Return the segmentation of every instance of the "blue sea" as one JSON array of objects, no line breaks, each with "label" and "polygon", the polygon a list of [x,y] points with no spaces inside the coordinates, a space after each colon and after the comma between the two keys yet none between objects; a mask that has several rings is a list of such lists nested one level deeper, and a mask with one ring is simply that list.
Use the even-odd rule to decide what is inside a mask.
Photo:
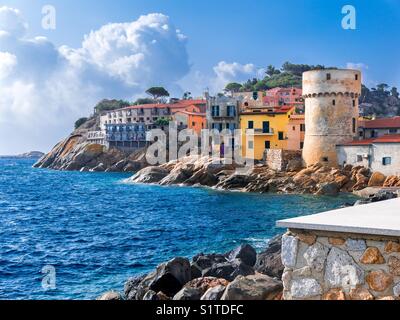
[{"label": "blue sea", "polygon": [[[271,237],[283,231],[275,227],[275,221],[279,219],[311,214],[339,207],[347,202],[354,202],[355,198],[350,195],[331,197],[296,195],[250,194],[216,191],[208,188],[170,187],[125,184],[123,180],[130,174],[62,172],[32,168],[33,160],[0,159],[0,299],[94,299],[102,293],[111,289],[121,291],[127,278],[152,270],[158,264],[177,256],[190,257],[200,252],[225,252],[243,243],[250,243],[259,250],[263,249]],[[52,269],[53,289],[42,285],[48,274],[44,272],[49,265]]]}]

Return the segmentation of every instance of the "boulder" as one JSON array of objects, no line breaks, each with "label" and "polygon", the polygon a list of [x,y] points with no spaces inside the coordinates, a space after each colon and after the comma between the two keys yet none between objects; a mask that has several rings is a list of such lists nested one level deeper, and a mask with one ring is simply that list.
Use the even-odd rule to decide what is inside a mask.
[{"label": "boulder", "polygon": [[118,300],[122,300],[122,297],[120,293],[113,291],[109,291],[111,292],[107,292],[100,296],[97,300],[108,301]]},{"label": "boulder", "polygon": [[247,275],[254,274],[254,269],[244,263],[240,260],[237,259],[232,261],[214,264],[210,268],[203,270],[202,277],[213,277],[222,278],[230,281],[234,280],[237,276],[242,275]]},{"label": "boulder", "polygon": [[219,286],[216,286],[207,290],[201,298],[200,300],[213,301],[220,300],[223,295],[224,291],[225,291],[226,287],[222,285],[217,285]]},{"label": "boulder", "polygon": [[134,277],[127,280],[124,286],[124,295],[126,300],[137,300],[137,295],[140,288],[139,286],[145,277],[146,276],[141,276],[137,277]]},{"label": "boulder", "polygon": [[254,274],[256,275],[245,276],[241,276],[237,278],[229,284],[224,293],[221,300],[274,300],[282,292],[283,288],[282,282],[261,274]]},{"label": "boulder", "polygon": [[238,259],[240,260],[247,265],[252,267],[255,265],[257,257],[257,253],[253,247],[248,244],[244,244],[239,247],[229,252],[227,255],[228,260],[231,261]]},{"label": "boulder", "polygon": [[315,279],[311,278],[305,278],[301,279],[297,279],[291,282],[290,293],[293,299],[308,299],[315,298],[319,297],[322,293],[322,289],[320,285]]},{"label": "boulder", "polygon": [[173,300],[180,300],[184,301],[195,300],[200,300],[202,294],[201,290],[196,288],[185,287],[177,293],[173,298]]},{"label": "boulder", "polygon": [[163,179],[169,174],[168,170],[161,167],[151,166],[153,167],[148,167],[141,170],[128,180],[128,181],[136,183],[154,183],[159,182]]},{"label": "boulder", "polygon": [[202,278],[194,279],[189,282],[185,285],[185,287],[198,289],[204,294],[210,289],[218,286],[222,286],[224,287],[228,286],[229,282],[225,279],[212,277],[204,277]]},{"label": "boulder", "polygon": [[159,298],[156,292],[155,292],[151,290],[150,290],[148,291],[147,291],[143,297],[143,300],[146,301],[158,301],[159,299]]},{"label": "boulder", "polygon": [[303,169],[303,161],[300,159],[293,159],[289,160],[287,165],[286,167],[286,171],[289,172],[297,172]]},{"label": "boulder", "polygon": [[327,182],[319,185],[318,184],[318,189],[316,193],[316,195],[325,195],[334,196],[338,194],[340,190],[340,186],[335,182]]},{"label": "boulder", "polygon": [[281,279],[283,273],[284,267],[282,263],[281,257],[282,235],[278,235],[269,242],[267,248],[257,256],[257,262],[256,260],[255,270],[260,273],[267,275],[271,277]]},{"label": "boulder", "polygon": [[368,187],[378,187],[383,186],[384,183],[386,179],[386,176],[383,174],[379,172],[374,172],[371,176],[369,181],[368,183]]},{"label": "boulder", "polygon": [[186,283],[191,280],[191,272],[190,263],[187,259],[178,257],[173,259],[166,263],[159,265],[155,271],[147,275],[140,283],[137,287],[136,300],[142,300],[145,294],[149,289],[155,292],[159,292],[161,291],[170,297],[175,295],[182,287]]}]

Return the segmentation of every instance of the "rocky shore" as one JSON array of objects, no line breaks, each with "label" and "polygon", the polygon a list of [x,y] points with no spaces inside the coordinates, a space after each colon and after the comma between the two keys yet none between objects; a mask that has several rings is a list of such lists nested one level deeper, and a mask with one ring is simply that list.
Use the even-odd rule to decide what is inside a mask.
[{"label": "rocky shore", "polygon": [[234,250],[224,254],[205,254],[201,253],[195,256],[191,260],[181,257],[177,257],[167,262],[160,264],[154,271],[147,274],[129,279],[125,284],[123,293],[111,291],[102,295],[98,300],[277,300],[281,299],[283,287],[281,279],[284,268],[281,261],[281,234],[271,240],[265,250],[257,254],[254,248],[247,244],[242,245]]},{"label": "rocky shore", "polygon": [[46,154],[33,166],[37,168],[45,168],[57,170],[74,171],[109,172],[135,172],[147,166],[145,158],[145,150],[139,150],[132,153],[124,152],[115,148],[107,149],[102,145],[90,143],[87,138],[88,132],[98,129],[99,122],[99,118],[96,117],[89,120],[76,130],[68,137],[59,143],[47,154]]},{"label": "rocky shore", "polygon": [[354,192],[370,187],[400,187],[400,177],[391,176],[387,177],[378,172],[373,173],[364,167],[347,165],[343,168],[332,168],[317,164],[304,169],[299,165],[288,164],[287,171],[275,171],[264,165],[260,164],[246,170],[242,167],[230,164],[223,164],[222,160],[209,157],[192,156],[172,161],[163,165],[146,167],[134,175],[128,182],[135,183],[152,183],[162,185],[181,185],[194,186],[198,185],[211,187],[223,190],[235,190],[247,192],[267,193],[265,192],[328,195],[335,195],[341,192]]}]

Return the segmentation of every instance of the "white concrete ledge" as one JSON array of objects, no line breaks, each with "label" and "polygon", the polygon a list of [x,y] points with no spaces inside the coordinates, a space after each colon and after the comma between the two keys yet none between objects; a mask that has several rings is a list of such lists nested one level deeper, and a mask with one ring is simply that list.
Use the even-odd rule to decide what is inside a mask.
[{"label": "white concrete ledge", "polygon": [[338,232],[387,236],[393,236],[400,237],[400,198],[353,207],[349,207],[321,213],[312,215],[283,220],[277,222],[277,227],[296,229],[312,230]]}]

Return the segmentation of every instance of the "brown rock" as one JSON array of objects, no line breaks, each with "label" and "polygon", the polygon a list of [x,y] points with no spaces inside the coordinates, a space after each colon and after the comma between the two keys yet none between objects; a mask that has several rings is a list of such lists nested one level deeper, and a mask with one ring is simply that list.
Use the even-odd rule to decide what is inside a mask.
[{"label": "brown rock", "polygon": [[189,288],[191,288],[200,289],[203,294],[209,289],[221,285],[225,287],[229,285],[229,281],[226,280],[221,278],[209,277],[204,277],[202,278],[194,279],[187,283],[184,287]]},{"label": "brown rock", "polygon": [[328,238],[328,240],[331,245],[338,246],[343,245],[345,243],[345,239],[341,238],[330,238],[332,237]]},{"label": "brown rock", "polygon": [[380,292],[385,291],[393,282],[393,277],[385,272],[381,270],[377,271],[371,271],[366,277],[366,281],[368,284],[371,290],[377,291]]},{"label": "brown rock", "polygon": [[316,241],[316,235],[314,235],[307,233],[300,233],[296,235],[298,236],[297,237],[300,241],[305,243],[309,245],[313,245]]},{"label": "brown rock", "polygon": [[323,299],[324,300],[346,300],[344,292],[340,289],[331,289],[331,290],[324,294]]},{"label": "brown rock", "polygon": [[358,288],[352,289],[349,294],[350,299],[353,300],[374,300],[374,298],[372,294],[365,288],[360,287]]},{"label": "brown rock", "polygon": [[391,296],[387,296],[379,298],[376,300],[397,300],[395,297]]},{"label": "brown rock", "polygon": [[160,291],[160,292],[157,293],[157,296],[158,300],[164,301],[171,300],[167,295]]},{"label": "brown rock", "polygon": [[387,254],[388,253],[400,252],[400,244],[396,242],[392,241],[390,241],[386,243],[384,250]]},{"label": "brown rock", "polygon": [[383,186],[384,183],[386,179],[386,176],[383,174],[379,172],[374,172],[370,178],[369,182],[368,183],[368,187],[378,187]]},{"label": "brown rock", "polygon": [[385,259],[384,258],[380,252],[378,248],[374,247],[370,247],[366,249],[363,255],[360,259],[360,262],[364,264],[381,264],[385,263]]},{"label": "brown rock", "polygon": [[385,187],[392,187],[396,186],[396,184],[400,182],[400,177],[394,176],[391,176],[387,177],[383,185]]},{"label": "brown rock", "polygon": [[118,292],[112,291],[105,293],[96,300],[106,301],[121,300],[123,300],[122,299],[121,295]]},{"label": "brown rock", "polygon": [[396,257],[392,256],[388,259],[389,272],[393,275],[398,276],[400,276],[400,259]]}]

